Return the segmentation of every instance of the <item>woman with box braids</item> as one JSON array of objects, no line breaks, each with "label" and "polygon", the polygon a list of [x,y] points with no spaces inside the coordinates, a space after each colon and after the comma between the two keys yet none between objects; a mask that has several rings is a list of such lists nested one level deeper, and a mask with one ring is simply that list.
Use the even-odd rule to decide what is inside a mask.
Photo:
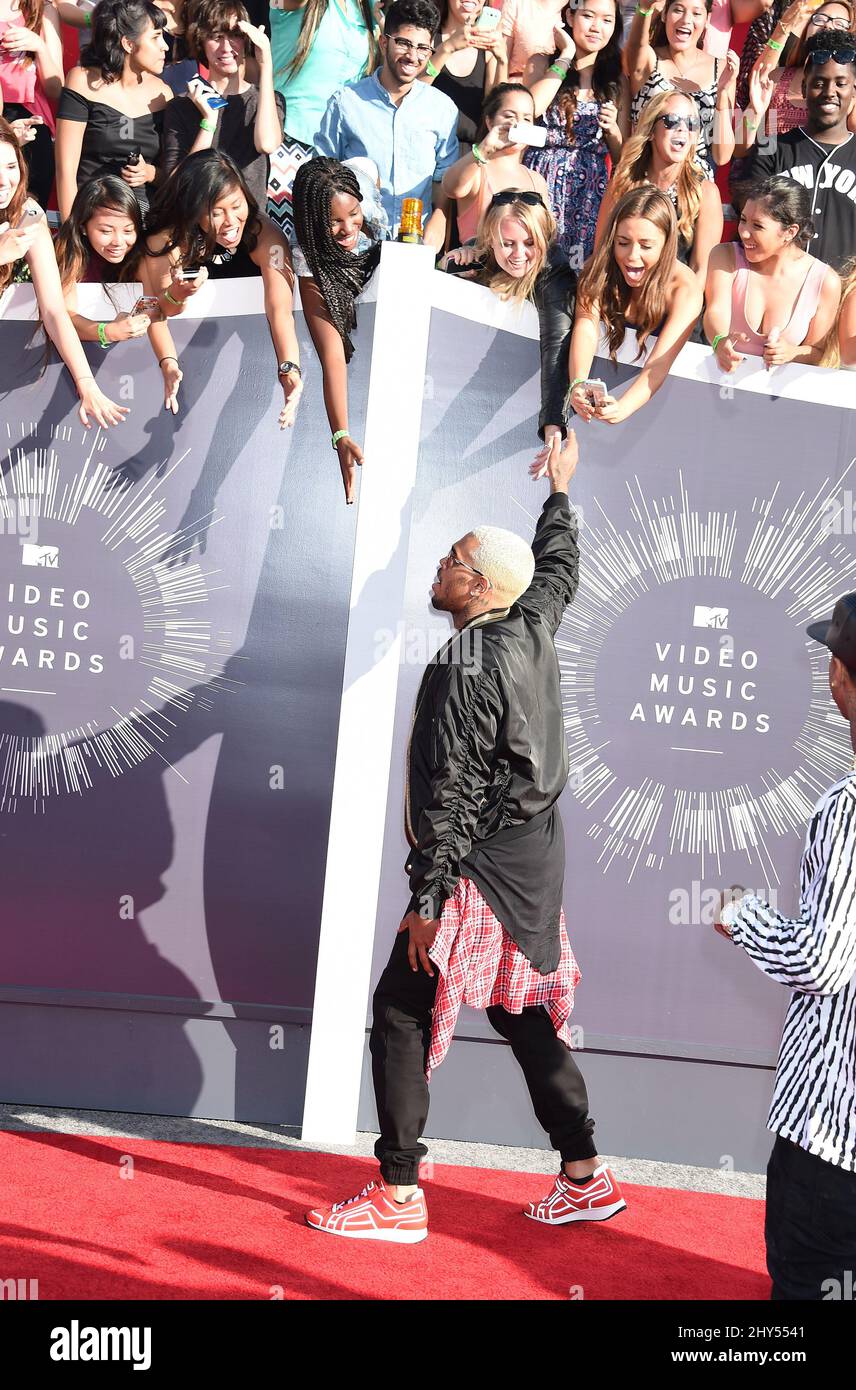
[{"label": "woman with box braids", "polygon": [[332,158],[316,157],[299,167],[293,186],[293,215],[298,246],[294,250],[294,267],[300,281],[300,293],[307,324],[322,366],[325,405],[332,433],[332,446],[337,451],[348,504],[354,501],[355,468],[363,462],[362,450],[351,437],[348,424],[347,366],[355,350],[350,335],[357,324],[355,302],[377,268],[381,249],[377,225],[370,220],[372,197],[371,173],[364,186],[353,168]]}]

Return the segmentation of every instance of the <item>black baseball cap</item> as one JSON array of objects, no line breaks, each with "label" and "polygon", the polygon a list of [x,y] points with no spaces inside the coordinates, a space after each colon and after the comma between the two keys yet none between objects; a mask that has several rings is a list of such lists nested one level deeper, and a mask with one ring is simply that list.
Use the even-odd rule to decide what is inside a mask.
[{"label": "black baseball cap", "polygon": [[831,620],[825,620],[811,624],[806,629],[809,636],[823,644],[852,671],[856,671],[856,593],[849,593],[840,598],[835,605]]}]

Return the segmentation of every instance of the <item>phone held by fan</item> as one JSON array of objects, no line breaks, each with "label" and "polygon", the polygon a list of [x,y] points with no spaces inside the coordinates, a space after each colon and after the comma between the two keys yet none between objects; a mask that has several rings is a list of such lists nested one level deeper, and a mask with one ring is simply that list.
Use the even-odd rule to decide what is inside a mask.
[{"label": "phone held by fan", "polygon": [[542,148],[546,146],[547,136],[547,128],[530,122],[520,121],[510,126],[508,133],[508,140],[512,144]]},{"label": "phone held by fan", "polygon": [[202,95],[205,99],[207,104],[212,111],[222,109],[228,105],[228,100],[219,93],[201,78],[197,76],[191,79],[188,85],[188,95]]},{"label": "phone held by fan", "polygon": [[153,320],[160,317],[160,308],[159,301],[157,296],[149,296],[143,295],[138,298],[131,311],[132,316],[142,315],[146,315]]}]

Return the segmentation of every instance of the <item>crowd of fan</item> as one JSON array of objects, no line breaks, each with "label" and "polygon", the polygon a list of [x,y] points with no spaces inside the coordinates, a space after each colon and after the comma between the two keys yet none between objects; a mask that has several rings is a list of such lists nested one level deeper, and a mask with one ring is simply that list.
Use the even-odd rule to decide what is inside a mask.
[{"label": "crowd of fan", "polygon": [[[377,266],[383,239],[414,231],[412,199],[420,200],[414,232],[436,251],[439,268],[479,282],[507,300],[532,300],[539,312],[542,366],[541,451],[531,468],[536,477],[571,416],[618,424],[650,400],[688,339],[709,344],[724,374],[752,355],[766,364],[856,367],[856,7],[848,0],[652,0],[625,14],[617,0],[504,0],[501,13],[477,0],[344,0],[286,0],[246,6],[239,0],[0,0],[0,291],[25,279],[33,284],[42,324],[75,380],[83,423],[117,424],[127,412],[100,392],[82,346],[148,337],[162,376],[165,408],[177,412],[182,371],[169,325],[208,278],[260,275],[282,391],[281,426],[293,422],[303,382],[292,306],[295,281],[323,374],[325,404],[349,502],[362,454],[348,424],[347,364],[354,350],[355,304]],[[611,357],[634,329],[642,370],[614,397],[590,379],[603,334]],[[141,284],[134,307],[100,322],[78,313],[77,284]]]}]

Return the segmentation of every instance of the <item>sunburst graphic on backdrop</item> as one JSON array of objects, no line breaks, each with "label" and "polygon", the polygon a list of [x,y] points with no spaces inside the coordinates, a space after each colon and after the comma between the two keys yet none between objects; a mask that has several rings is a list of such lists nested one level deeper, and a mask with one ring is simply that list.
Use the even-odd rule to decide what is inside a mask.
[{"label": "sunburst graphic on backdrop", "polygon": [[[725,507],[702,512],[693,505],[680,471],[673,495],[649,499],[636,475],[626,483],[626,513],[608,515],[596,501],[586,513],[581,538],[581,583],[574,603],[567,609],[556,638],[563,683],[563,701],[574,797],[592,816],[587,832],[603,873],[613,868],[631,882],[640,871],[660,871],[671,856],[694,856],[700,879],[738,853],[756,867],[769,887],[779,882],[772,848],[776,838],[804,828],[818,798],[850,765],[852,758],[846,727],[832,704],[827,682],[828,652],[803,635],[806,623],[830,613],[838,595],[855,587],[856,553],[829,531],[830,501],[838,497],[854,459],[837,479],[825,478],[813,495],[784,500],[781,482],[767,496],[755,496],[749,518]],[[672,778],[635,765],[633,725],[627,725],[620,756],[599,707],[598,673],[615,627],[651,594],[654,604],[665,601],[664,587],[682,583],[702,600],[710,587],[730,593],[754,591],[774,623],[783,624],[791,647],[800,633],[810,659],[810,681],[781,767],[763,766],[745,779],[730,780],[741,759],[732,739],[693,739],[676,728],[668,732],[669,751],[688,772],[682,787]]]},{"label": "sunburst graphic on backdrop", "polygon": [[[237,684],[222,675],[231,647],[228,633],[215,627],[206,610],[212,591],[225,585],[217,571],[207,571],[191,556],[197,536],[221,518],[210,513],[175,531],[165,526],[169,480],[187,459],[189,450],[137,484],[116,474],[103,460],[107,440],[101,430],[90,434],[75,426],[50,426],[41,443],[38,424],[20,424],[21,434],[34,441],[32,448],[7,447],[0,473],[0,530],[9,533],[31,524],[39,535],[70,536],[84,546],[94,540],[90,564],[78,569],[78,582],[84,586],[89,572],[115,573],[115,586],[136,595],[137,612],[124,611],[115,622],[116,646],[131,621],[143,635],[133,660],[122,664],[122,685],[133,684],[134,698],[115,703],[100,690],[101,718],[82,719],[75,727],[56,728],[38,737],[0,731],[0,811],[14,811],[27,804],[38,810],[50,796],[85,793],[100,769],[115,779],[153,755],[171,766],[160,749],[194,703],[210,709],[211,694]],[[2,700],[14,694],[53,712],[62,702],[61,682],[41,673],[3,675]],[[20,537],[7,534],[2,541],[11,564],[18,564]],[[51,570],[23,570],[21,578],[47,583]]]}]

